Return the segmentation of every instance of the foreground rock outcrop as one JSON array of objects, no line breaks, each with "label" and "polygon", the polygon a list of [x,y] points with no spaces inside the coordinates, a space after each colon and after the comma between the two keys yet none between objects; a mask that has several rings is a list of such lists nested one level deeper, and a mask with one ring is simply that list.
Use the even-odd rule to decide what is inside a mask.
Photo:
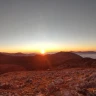
[{"label": "foreground rock outcrop", "polygon": [[59,70],[49,71],[29,71],[15,72],[11,72],[0,75],[0,96],[96,96],[96,69],[92,68],[72,68],[70,69]]}]

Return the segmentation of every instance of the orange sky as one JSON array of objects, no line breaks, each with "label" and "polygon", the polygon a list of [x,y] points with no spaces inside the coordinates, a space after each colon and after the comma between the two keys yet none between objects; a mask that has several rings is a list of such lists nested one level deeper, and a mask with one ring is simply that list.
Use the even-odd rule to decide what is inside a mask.
[{"label": "orange sky", "polygon": [[19,52],[28,53],[33,52],[34,54],[34,52],[38,53],[42,50],[45,50],[45,52],[52,52],[65,51],[96,51],[96,47],[92,46],[89,46],[87,45],[83,47],[83,45],[75,46],[69,45],[71,46],[67,45],[63,46],[65,45],[58,45],[60,46],[53,44],[44,44],[46,45],[43,44],[39,45],[41,44],[33,46],[27,46],[29,45],[25,46],[17,46],[19,47],[15,46],[11,47],[12,48],[8,47],[3,47],[5,48],[1,47],[0,51],[3,52],[14,53]]}]

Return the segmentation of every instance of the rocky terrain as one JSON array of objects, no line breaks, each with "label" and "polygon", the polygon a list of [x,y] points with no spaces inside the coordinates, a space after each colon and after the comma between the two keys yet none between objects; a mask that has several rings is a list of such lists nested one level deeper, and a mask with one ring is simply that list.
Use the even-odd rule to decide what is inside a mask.
[{"label": "rocky terrain", "polygon": [[58,70],[44,71],[29,71],[15,72],[11,72],[0,75],[0,96],[96,96],[96,69],[92,68],[85,69],[83,68],[77,68],[73,69],[73,68],[71,69]]},{"label": "rocky terrain", "polygon": [[87,58],[83,58],[80,56],[76,54],[68,52],[61,52],[54,54],[29,56],[19,56],[7,55],[1,54],[0,57],[0,96],[96,96],[96,59]]}]

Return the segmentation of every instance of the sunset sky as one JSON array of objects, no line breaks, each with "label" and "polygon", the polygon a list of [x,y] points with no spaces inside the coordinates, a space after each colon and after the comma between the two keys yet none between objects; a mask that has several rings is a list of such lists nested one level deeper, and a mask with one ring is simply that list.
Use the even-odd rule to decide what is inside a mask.
[{"label": "sunset sky", "polygon": [[96,51],[96,0],[0,0],[0,52],[38,52],[41,50],[46,50],[46,52],[61,51],[91,51]]}]

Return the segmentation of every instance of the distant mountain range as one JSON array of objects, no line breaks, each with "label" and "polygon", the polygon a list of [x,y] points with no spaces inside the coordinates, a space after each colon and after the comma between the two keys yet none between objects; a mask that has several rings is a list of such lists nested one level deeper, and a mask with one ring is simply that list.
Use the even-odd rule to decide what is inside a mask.
[{"label": "distant mountain range", "polygon": [[33,56],[37,54],[35,53],[20,53],[22,52],[15,53],[10,53],[0,52],[0,55],[4,55],[17,56]]},{"label": "distant mountain range", "polygon": [[92,54],[96,54],[96,51],[78,51],[74,53],[83,53]]},{"label": "distant mountain range", "polygon": [[[38,53],[24,53],[20,52],[14,53],[0,52],[0,55],[4,55],[17,56],[33,56],[37,54]],[[87,53],[92,54],[96,54],[96,51],[70,51],[68,52],[75,53],[80,53],[83,54],[81,53],[89,54]],[[54,54],[59,52],[47,52],[49,53],[45,53],[48,54]],[[67,52],[65,51],[60,51],[63,52]]]}]

